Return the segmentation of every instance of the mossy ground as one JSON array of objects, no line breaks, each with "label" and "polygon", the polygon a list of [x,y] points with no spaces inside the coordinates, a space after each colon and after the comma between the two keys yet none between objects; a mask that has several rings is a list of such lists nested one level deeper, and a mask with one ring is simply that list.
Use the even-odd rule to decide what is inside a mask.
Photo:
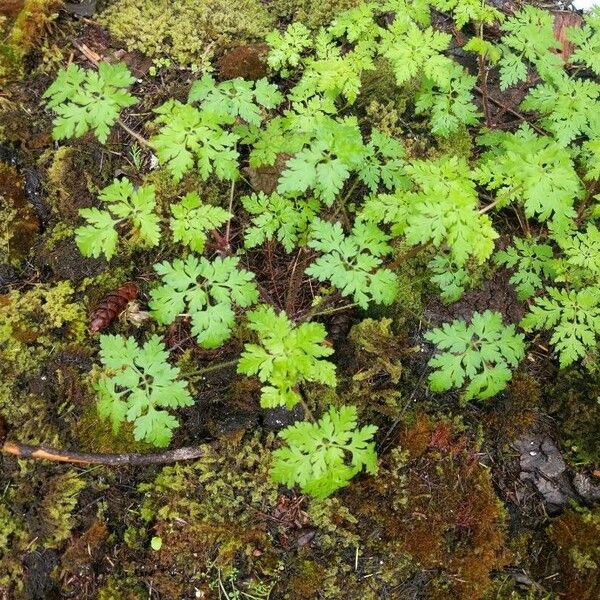
[{"label": "mossy ground", "polygon": [[[62,598],[121,600],[203,598],[243,598],[360,600],[570,598],[578,600],[600,598],[598,508],[574,506],[553,517],[546,515],[541,500],[515,474],[511,441],[552,420],[552,430],[574,468],[599,468],[600,384],[576,371],[559,374],[544,354],[531,356],[506,393],[485,406],[461,406],[454,394],[434,398],[425,386],[428,351],[421,338],[422,324],[494,307],[514,322],[521,309],[504,276],[495,277],[494,287],[477,288],[453,308],[442,306],[423,274],[423,260],[413,256],[400,268],[401,292],[397,304],[380,313],[351,312],[326,318],[341,381],[335,393],[307,387],[305,400],[315,412],[330,404],[353,403],[379,430],[380,473],[359,479],[333,498],[316,502],[275,486],[268,477],[271,447],[276,443],[267,418],[258,408],[259,386],[228,371],[196,376],[198,368],[240,352],[240,338],[217,351],[203,351],[191,343],[184,323],[166,332],[175,359],[192,383],[198,403],[183,413],[173,445],[195,444],[217,436],[220,449],[198,461],[161,468],[73,467],[0,458],[0,595],[11,600]],[[59,149],[51,143],[49,118],[39,106],[39,94],[51,80],[56,62],[71,55],[70,36],[142,66],[137,50],[147,53],[161,69],[160,77],[144,76],[138,84],[144,112],[169,96],[183,97],[188,74],[174,67],[221,59],[222,73],[232,69],[231,48],[245,55],[254,74],[261,64],[249,49],[270,27],[300,18],[317,27],[356,0],[191,1],[163,2],[107,2],[99,20],[109,31],[63,13],[55,20],[57,1],[15,1],[3,25],[8,34],[0,46],[0,76],[13,81],[0,96],[0,264],[16,276],[8,284],[0,277],[0,428],[19,441],[100,452],[145,451],[125,426],[116,437],[98,418],[89,384],[97,352],[97,340],[86,332],[87,313],[105,293],[135,276],[145,302],[155,256],[127,247],[113,263],[82,258],[72,240],[80,208],[94,205],[96,194],[118,172],[156,186],[159,211],[166,216],[170,202],[202,184],[191,175],[176,185],[160,170],[149,170],[150,158],[142,152],[142,173],[132,167],[132,141],[114,130],[105,149],[89,136]],[[380,128],[395,135],[406,135],[406,100],[390,94],[385,73],[364,82],[366,93],[360,109]],[[414,122],[408,150],[413,156],[471,152],[468,135],[444,142],[429,140]],[[290,266],[270,247],[276,272],[260,275],[276,297],[285,294]],[[28,171],[41,176],[48,219],[42,219],[25,190]],[[203,199],[218,201],[228,190],[213,184],[203,187]],[[125,335],[139,335],[133,324],[122,321],[111,326]],[[311,299],[300,291],[293,302],[298,310]],[[161,549],[151,549],[151,538],[161,537]]]}]

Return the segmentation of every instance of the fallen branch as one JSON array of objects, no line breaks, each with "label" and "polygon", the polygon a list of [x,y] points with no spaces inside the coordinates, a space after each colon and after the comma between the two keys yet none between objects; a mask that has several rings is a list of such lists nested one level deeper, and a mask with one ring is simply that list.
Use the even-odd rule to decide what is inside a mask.
[{"label": "fallen branch", "polygon": [[118,454],[88,453],[67,451],[41,445],[33,446],[9,440],[3,444],[2,453],[12,455],[22,458],[35,459],[84,464],[96,464],[112,466],[164,464],[199,458],[210,453],[213,448],[211,444],[195,447],[187,447],[156,453],[136,453]]}]

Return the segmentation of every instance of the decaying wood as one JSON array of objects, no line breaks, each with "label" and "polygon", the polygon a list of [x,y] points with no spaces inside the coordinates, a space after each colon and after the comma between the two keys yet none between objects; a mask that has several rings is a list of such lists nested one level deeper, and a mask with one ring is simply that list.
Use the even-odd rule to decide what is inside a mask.
[{"label": "decaying wood", "polygon": [[33,446],[14,441],[7,440],[3,445],[2,450],[4,454],[13,455],[21,458],[34,459],[83,464],[96,464],[112,466],[124,466],[129,465],[133,466],[174,463],[175,462],[196,459],[211,453],[214,447],[213,443],[195,447],[187,447],[156,453],[143,454],[139,453],[115,454],[87,453],[63,450],[41,445]]}]

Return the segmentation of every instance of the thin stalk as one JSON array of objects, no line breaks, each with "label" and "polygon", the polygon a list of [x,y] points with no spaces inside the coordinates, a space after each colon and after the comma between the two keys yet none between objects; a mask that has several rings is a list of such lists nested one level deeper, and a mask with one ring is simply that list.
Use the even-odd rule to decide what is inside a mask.
[{"label": "thin stalk", "polygon": [[229,217],[227,223],[225,235],[225,239],[226,249],[229,250],[230,248],[230,236],[233,205],[233,202],[235,190],[235,180],[232,180],[231,185],[229,199],[229,208],[228,206],[229,213]]}]

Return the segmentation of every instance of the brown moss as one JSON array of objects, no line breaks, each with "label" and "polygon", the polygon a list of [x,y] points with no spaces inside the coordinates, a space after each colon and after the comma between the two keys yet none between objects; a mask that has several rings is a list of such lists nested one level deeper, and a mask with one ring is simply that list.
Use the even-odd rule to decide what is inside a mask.
[{"label": "brown moss", "polygon": [[79,222],[79,209],[94,206],[95,199],[90,190],[94,188],[92,173],[98,173],[97,165],[101,163],[94,160],[100,157],[93,155],[93,148],[88,147],[82,142],[76,142],[74,146],[64,146],[49,155],[50,161],[47,167],[48,191],[48,198],[63,223],[75,224]]},{"label": "brown moss", "polygon": [[10,17],[14,14],[15,18],[10,27],[6,24],[0,45],[0,84],[18,78],[22,75],[23,67],[23,62],[28,53],[41,42],[49,26],[56,17],[58,10],[62,4],[62,0],[25,0],[21,3],[11,0],[7,8]]},{"label": "brown moss", "polygon": [[292,595],[290,596],[291,600],[313,598],[318,597],[318,593],[322,586],[324,573],[322,567],[318,563],[313,560],[301,560],[297,566],[295,571],[291,576],[288,585]]},{"label": "brown moss", "polygon": [[92,562],[100,557],[103,549],[102,546],[108,536],[108,529],[105,522],[96,519],[89,528],[80,536],[76,540],[72,542],[63,554],[61,560],[61,565],[64,570],[71,573],[77,573],[82,569],[89,566]]},{"label": "brown moss", "polygon": [[246,44],[237,46],[226,52],[218,61],[219,76],[221,80],[233,79],[240,77],[249,80],[257,80],[267,76],[267,70],[266,55],[269,49],[267,44],[255,43],[257,44]]},{"label": "brown moss", "polygon": [[[506,564],[507,556],[504,550],[504,513],[496,497],[489,472],[479,464],[476,447],[450,421],[417,415],[414,424],[405,428],[400,438],[400,447],[409,451],[401,456],[392,454],[383,460],[380,477],[368,479],[348,497],[348,503],[361,524],[361,542],[365,542],[365,532],[378,532],[377,551],[389,561],[400,560],[408,555],[412,561],[411,570],[432,575],[424,598],[460,598],[464,600],[479,600],[490,583],[492,573]],[[404,474],[402,482],[397,480],[399,467]],[[371,533],[366,539],[375,542]]]},{"label": "brown moss", "polygon": [[526,433],[531,431],[538,418],[541,392],[538,382],[524,373],[516,373],[507,388],[505,397],[497,401],[502,406],[492,406],[489,412],[484,417],[483,422],[484,426],[493,439],[503,442],[512,441]]},{"label": "brown moss", "polygon": [[573,508],[566,511],[553,521],[549,529],[549,537],[558,547],[561,566],[561,596],[568,600],[594,600],[600,597],[600,509]]},{"label": "brown moss", "polygon": [[0,262],[4,261],[16,264],[27,257],[31,248],[40,229],[39,219],[24,193],[23,181],[13,166],[0,163],[0,213],[3,217],[0,221]]}]

